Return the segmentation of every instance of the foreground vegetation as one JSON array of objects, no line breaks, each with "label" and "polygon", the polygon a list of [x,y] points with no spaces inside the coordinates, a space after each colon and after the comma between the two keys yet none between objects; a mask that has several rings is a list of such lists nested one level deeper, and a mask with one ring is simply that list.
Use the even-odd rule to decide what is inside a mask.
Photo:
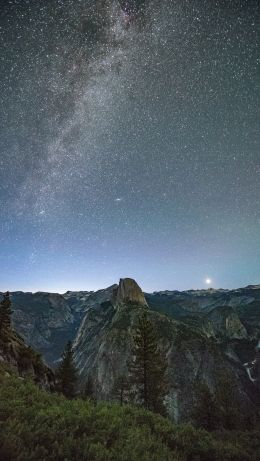
[{"label": "foreground vegetation", "polygon": [[[77,371],[73,359],[72,343],[68,343],[64,351],[61,363],[54,378],[53,372],[45,366],[39,355],[24,343],[11,327],[11,305],[8,292],[0,304],[0,360],[5,361],[0,364],[0,461],[181,461],[260,461],[260,431],[254,415],[243,413],[236,398],[234,383],[225,375],[217,382],[215,394],[211,392],[205,383],[198,383],[198,396],[191,417],[197,427],[190,424],[175,425],[158,413],[167,414],[163,404],[167,389],[166,370],[167,366],[166,357],[159,351],[156,333],[146,314],[140,317],[133,343],[133,358],[129,364],[130,376],[119,376],[115,383],[114,396],[122,404],[104,403],[97,403],[96,392],[91,375],[87,379],[84,390],[80,395],[77,390]],[[137,399],[132,398],[131,385],[135,386]],[[38,386],[58,392],[52,393],[42,390]],[[246,426],[249,431],[245,432],[237,430]],[[129,402],[137,402],[139,406],[130,405]]]},{"label": "foreground vegetation", "polygon": [[89,401],[80,399],[68,400],[64,396],[43,391],[31,382],[11,374],[7,368],[2,367],[0,374],[0,461],[149,461],[190,461],[194,460],[207,461],[260,461],[260,431],[246,432],[207,432],[201,429],[196,429],[190,425],[175,425],[165,418],[134,406],[103,403],[94,404]]}]

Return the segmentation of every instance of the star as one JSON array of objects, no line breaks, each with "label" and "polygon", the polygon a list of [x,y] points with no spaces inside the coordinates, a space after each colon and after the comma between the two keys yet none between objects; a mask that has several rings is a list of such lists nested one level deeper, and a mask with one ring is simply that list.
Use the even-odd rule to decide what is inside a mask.
[{"label": "star", "polygon": [[[257,74],[258,34],[256,16],[259,10],[259,1],[231,2],[228,10],[221,0],[198,2],[165,2],[127,0],[98,2],[70,0],[39,2],[9,0],[1,3],[1,36],[3,40],[0,79],[1,130],[0,147],[0,259],[11,261],[10,251],[15,252],[15,262],[6,265],[0,281],[6,287],[13,280],[13,287],[30,291],[31,280],[43,289],[68,284],[67,289],[103,287],[129,271],[147,291],[209,287],[213,284],[226,288],[259,283],[260,265],[260,180],[258,122],[259,95]],[[32,252],[36,254],[38,264],[30,265]],[[102,262],[108,260],[109,272]]]}]

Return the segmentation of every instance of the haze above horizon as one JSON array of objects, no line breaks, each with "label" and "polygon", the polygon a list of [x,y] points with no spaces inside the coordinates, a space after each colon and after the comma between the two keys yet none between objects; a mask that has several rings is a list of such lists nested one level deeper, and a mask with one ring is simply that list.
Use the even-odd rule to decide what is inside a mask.
[{"label": "haze above horizon", "polygon": [[46,291],[93,290],[111,285],[125,274],[136,279],[145,292],[173,289],[183,290],[212,287],[230,288],[256,284],[260,281],[260,175],[259,97],[257,71],[259,60],[257,27],[260,17],[260,5],[258,0],[229,2],[204,0],[181,1],[173,0],[107,0],[100,2],[72,0],[37,2],[5,0],[1,4],[0,35],[3,42],[0,78],[1,121],[0,154],[0,253],[1,268],[0,290]]}]

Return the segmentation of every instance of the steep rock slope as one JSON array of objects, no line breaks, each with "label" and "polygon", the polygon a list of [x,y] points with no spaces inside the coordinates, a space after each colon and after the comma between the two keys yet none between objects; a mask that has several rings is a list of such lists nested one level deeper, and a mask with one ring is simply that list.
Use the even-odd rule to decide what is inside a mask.
[{"label": "steep rock slope", "polygon": [[66,293],[62,294],[63,297],[67,302],[70,307],[73,308],[73,312],[77,312],[81,313],[83,311],[86,304],[89,300],[89,299],[94,292],[95,291],[67,291]]},{"label": "steep rock slope", "polygon": [[136,303],[147,308],[148,306],[143,293],[141,289],[134,279],[126,278],[124,279],[120,279],[118,287],[114,289],[113,298],[113,304],[118,305],[128,302]]},{"label": "steep rock slope", "polygon": [[47,362],[52,365],[58,360],[67,341],[74,339],[82,318],[83,310],[79,309],[73,311],[66,299],[62,295],[42,292],[32,293],[14,292],[10,294],[13,312],[12,319],[13,325],[15,329],[29,345],[42,354]]},{"label": "steep rock slope", "polygon": [[23,339],[12,329],[5,335],[4,339],[0,336],[0,364],[4,366],[8,366],[8,370],[12,370],[19,374],[22,377],[28,377],[45,389],[50,390],[54,388],[54,373],[43,361],[40,355],[27,345]]},{"label": "steep rock slope", "polygon": [[223,337],[231,339],[242,339],[247,337],[247,333],[246,329],[240,320],[238,315],[234,308],[229,306],[220,306],[216,307],[209,312],[206,317],[211,324],[212,325],[215,336]]},{"label": "steep rock slope", "polygon": [[[195,328],[210,337],[214,337],[218,342],[220,347],[225,350],[225,354],[247,369],[247,363],[252,363],[257,360],[258,354],[257,344],[260,338],[260,285],[250,285],[246,287],[233,290],[214,289],[202,290],[192,290],[185,292],[172,291],[156,292],[152,294],[146,294],[146,299],[153,310],[165,313],[172,318],[179,319]],[[259,368],[254,367],[254,384],[260,386],[260,373]]]},{"label": "steep rock slope", "polygon": [[[117,298],[113,292],[112,298],[108,301],[96,305],[87,311],[74,344],[74,350],[76,363],[80,372],[80,382],[83,387],[88,376],[92,375],[99,399],[108,399],[112,397],[115,378],[120,374],[128,374],[128,362],[131,357],[132,337],[140,315],[145,310],[153,323],[158,333],[160,346],[167,354],[170,389],[167,398],[167,408],[172,419],[184,421],[188,416],[193,404],[195,383],[202,379],[206,381],[210,388],[214,388],[218,373],[224,369],[229,370],[237,382],[237,392],[248,405],[252,397],[250,390],[245,383],[248,381],[245,369],[238,363],[225,355],[214,338],[210,338],[190,326],[149,309],[143,304],[139,304],[124,297],[120,304],[117,303]],[[134,281],[126,280],[120,282],[118,292],[124,292],[133,285]]]},{"label": "steep rock slope", "polygon": [[[117,308],[128,301],[140,304],[144,307],[148,304],[151,311],[166,315],[171,319],[183,322],[195,333],[216,340],[219,347],[229,359],[234,361],[242,368],[254,362],[257,357],[255,349],[260,338],[260,286],[250,286],[235,290],[192,290],[184,292],[172,291],[159,292],[145,295],[145,299],[140,287],[132,279],[123,279],[120,283],[95,292],[82,291],[77,293],[69,291],[62,295],[49,293],[28,293],[16,292],[11,294],[13,312],[13,323],[15,328],[28,344],[43,354],[46,361],[51,365],[56,364],[67,341],[78,338],[89,319],[93,322],[101,316],[108,316],[107,323],[111,322]],[[260,382],[260,374],[259,367],[254,367],[254,385]],[[88,367],[87,363],[82,359],[82,367]],[[100,335],[98,325],[95,334]],[[88,341],[86,334],[84,341]],[[81,322],[87,313],[86,319]]]},{"label": "steep rock slope", "polygon": [[[221,306],[228,306],[232,307],[239,313],[245,313],[245,318],[247,317],[247,313],[251,308],[251,306],[260,306],[260,285],[251,285],[247,287],[231,290],[218,289],[196,290],[191,290],[182,292],[176,291],[171,291],[155,292],[151,294],[145,294],[146,300],[150,306],[163,311],[169,315],[176,317],[176,315],[180,317],[188,315],[190,313],[208,313],[215,308]],[[257,320],[260,321],[260,315]],[[259,332],[260,330],[260,323],[259,325]]]}]

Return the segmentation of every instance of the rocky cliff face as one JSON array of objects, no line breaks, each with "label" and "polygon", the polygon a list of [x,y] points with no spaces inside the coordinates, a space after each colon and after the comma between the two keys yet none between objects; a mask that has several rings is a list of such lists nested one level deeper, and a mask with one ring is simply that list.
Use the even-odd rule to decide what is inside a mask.
[{"label": "rocky cliff face", "polygon": [[67,303],[73,311],[74,314],[77,313],[81,314],[82,310],[83,312],[85,307],[86,303],[88,303],[91,297],[95,292],[91,291],[78,291],[80,292],[72,291],[68,291],[62,295],[64,299],[65,299]]},{"label": "rocky cliff face", "polygon": [[141,289],[134,279],[127,278],[123,278],[125,279],[120,279],[119,286],[114,289],[113,297],[112,302],[116,305],[127,303],[125,302],[138,304],[141,306],[149,307],[146,301],[143,293]]},{"label": "rocky cliff face", "polygon": [[[215,338],[219,346],[224,352],[227,357],[241,367],[248,369],[247,364],[256,361],[256,355],[255,348],[260,337],[260,285],[252,285],[247,287],[234,290],[192,290],[185,292],[172,291],[158,292],[146,295],[147,300],[152,309],[165,313],[173,319],[181,320],[195,329],[209,337]],[[260,372],[257,372],[258,368],[254,365],[255,380],[255,386],[260,380]]]},{"label": "rocky cliff face", "polygon": [[[170,390],[167,396],[167,405],[170,416],[174,419],[184,421],[188,416],[193,404],[195,383],[201,379],[207,382],[210,388],[214,389],[217,375],[221,370],[226,369],[232,374],[238,385],[238,393],[248,405],[252,404],[253,395],[252,395],[246,370],[242,365],[239,359],[221,347],[219,342],[215,337],[215,333],[222,325],[221,320],[213,318],[216,330],[212,327],[213,335],[207,335],[201,329],[166,316],[147,308],[147,304],[131,301],[129,303],[128,288],[137,286],[134,281],[120,283],[122,288],[114,290],[110,300],[96,305],[92,308],[87,310],[82,324],[74,344],[75,359],[80,373],[80,382],[82,387],[90,374],[94,380],[98,397],[102,399],[108,399],[112,397],[114,384],[116,376],[128,373],[128,362],[131,356],[132,338],[139,316],[145,308],[158,333],[160,347],[166,352],[168,363],[168,376],[170,384]],[[224,323],[229,334],[236,334],[236,319],[231,314]],[[243,326],[239,325],[240,336],[244,334]],[[142,299],[139,286],[138,297],[138,302]]]},{"label": "rocky cliff face", "polygon": [[[172,390],[172,395],[178,396],[178,414],[184,414],[185,400],[189,401],[188,389],[185,385],[185,379],[192,384],[200,372],[209,383],[214,383],[214,368],[218,362],[217,354],[220,354],[221,361],[233,370],[243,390],[247,385],[252,388],[258,387],[260,380],[259,351],[255,349],[260,337],[260,286],[251,286],[235,290],[203,290],[182,292],[168,291],[144,295],[135,281],[131,279],[122,279],[119,284],[94,292],[68,292],[63,295],[46,293],[12,293],[13,323],[20,335],[34,348],[43,354],[44,359],[50,364],[56,364],[67,341],[75,339],[75,352],[82,383],[87,375],[93,372],[102,396],[109,397],[117,371],[126,369],[127,360],[130,354],[132,333],[141,309],[147,309],[158,331],[161,343],[172,360],[169,373],[173,375],[173,385],[177,385],[177,391]],[[175,405],[170,397],[169,406]],[[185,332],[185,339],[179,341]],[[210,347],[214,343],[214,353]],[[170,330],[172,336],[166,336]],[[199,344],[204,344],[200,349]]]},{"label": "rocky cliff face", "polygon": [[42,354],[47,362],[52,366],[58,360],[62,352],[66,341],[74,339],[82,318],[84,309],[81,305],[77,309],[73,310],[66,299],[61,294],[47,293],[42,292],[34,293],[12,292],[10,296],[13,311],[12,320],[14,328],[30,346]]},{"label": "rocky cliff face", "polygon": [[0,363],[8,366],[8,369],[12,370],[19,374],[22,377],[28,377],[43,388],[50,390],[54,389],[55,380],[53,371],[42,361],[41,356],[25,343],[23,339],[13,330],[11,330],[4,339],[0,338]]},{"label": "rocky cliff face", "polygon": [[216,308],[212,309],[208,315],[207,313],[207,318],[210,322],[213,328],[214,335],[217,337],[224,337],[230,339],[242,339],[247,337],[247,333],[246,329],[240,320],[238,315],[234,308],[229,306],[221,306]]},{"label": "rocky cliff face", "polygon": [[234,290],[215,289],[201,290],[191,290],[183,292],[175,291],[171,291],[155,292],[151,294],[146,294],[145,296],[150,306],[154,306],[168,314],[174,317],[177,315],[181,316],[185,316],[191,313],[201,313],[205,314],[210,312],[217,307],[222,306],[226,306],[233,307],[238,313],[247,312],[251,310],[251,306],[258,305],[259,307],[260,299],[260,285],[256,285]]}]

